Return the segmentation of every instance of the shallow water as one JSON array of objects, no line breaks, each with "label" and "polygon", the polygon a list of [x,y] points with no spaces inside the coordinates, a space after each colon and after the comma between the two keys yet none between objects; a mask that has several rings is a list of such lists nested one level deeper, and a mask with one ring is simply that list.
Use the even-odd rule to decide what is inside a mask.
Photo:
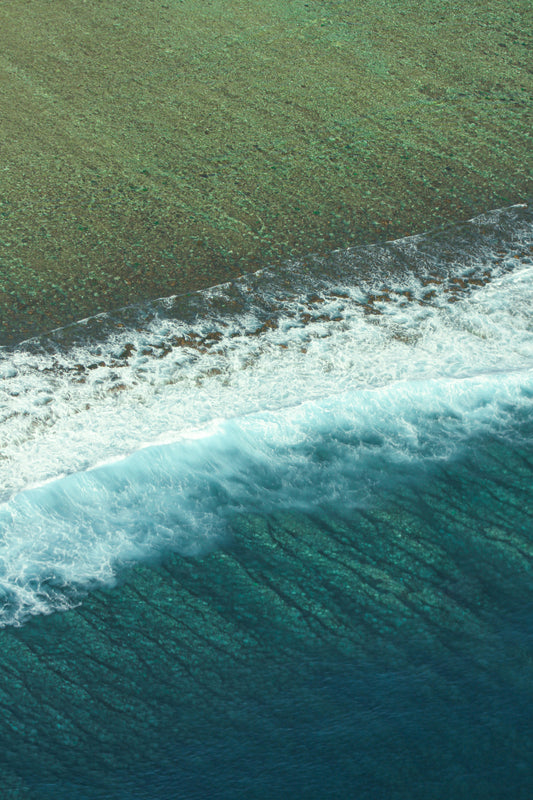
[{"label": "shallow water", "polygon": [[295,264],[289,273],[264,272],[189,298],[176,298],[94,319],[2,352],[1,536],[3,765],[12,796],[108,798],[300,797],[529,797],[533,788],[531,724],[533,379],[531,213],[517,207],[487,215],[457,229]]}]

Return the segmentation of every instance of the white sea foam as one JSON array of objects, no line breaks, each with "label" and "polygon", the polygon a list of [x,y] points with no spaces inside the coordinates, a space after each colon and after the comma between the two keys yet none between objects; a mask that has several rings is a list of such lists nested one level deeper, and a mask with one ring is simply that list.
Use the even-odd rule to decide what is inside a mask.
[{"label": "white sea foam", "polygon": [[[266,316],[251,304],[240,313],[216,313],[217,295],[223,308],[224,289],[211,292],[209,315],[187,325],[160,313],[142,326],[118,327],[98,343],[61,348],[20,346],[0,357],[0,488],[0,577],[4,598],[3,623],[68,605],[73,588],[113,580],[118,564],[144,559],[167,548],[196,554],[225,536],[227,520],[235,513],[343,503],[347,508],[365,502],[391,466],[452,457],[476,435],[487,431],[511,429],[516,414],[528,414],[533,404],[533,263],[523,246],[518,258],[515,250],[485,255],[476,263],[455,263],[439,273],[387,275],[366,283],[346,274],[322,280],[316,293],[298,294],[298,286],[275,298],[275,311]],[[417,238],[407,244],[417,250]]]}]

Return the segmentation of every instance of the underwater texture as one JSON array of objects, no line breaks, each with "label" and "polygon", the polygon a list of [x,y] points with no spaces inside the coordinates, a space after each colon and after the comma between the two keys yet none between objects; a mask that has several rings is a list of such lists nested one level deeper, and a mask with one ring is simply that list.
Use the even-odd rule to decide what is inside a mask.
[{"label": "underwater texture", "polygon": [[533,449],[533,226],[530,209],[518,205],[443,231],[292,262],[290,270],[273,268],[193,295],[147,303],[90,319],[1,351],[0,550],[0,780],[5,798],[112,800],[175,798],[504,798],[529,798],[533,790],[533,628],[532,580]]},{"label": "underwater texture", "polygon": [[529,0],[289,0],[62,0],[2,0],[0,11],[0,344],[13,343],[89,315],[148,299],[205,288],[260,268],[332,249],[388,240],[462,221],[489,209],[528,201],[532,195],[531,169],[533,9]]}]

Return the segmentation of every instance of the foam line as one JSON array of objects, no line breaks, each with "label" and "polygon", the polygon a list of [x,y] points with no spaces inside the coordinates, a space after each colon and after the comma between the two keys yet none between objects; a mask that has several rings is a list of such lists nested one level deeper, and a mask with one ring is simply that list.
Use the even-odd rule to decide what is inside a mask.
[{"label": "foam line", "polygon": [[[443,243],[419,236],[377,251],[372,280],[364,280],[350,253],[339,254],[309,280],[303,268],[295,269],[290,283],[243,284],[204,292],[204,314],[153,313],[120,323],[98,341],[34,342],[0,353],[0,582],[3,601],[0,624],[21,622],[28,614],[53,611],[76,601],[80,591],[102,582],[112,582],[120,566],[172,549],[189,554],[202,552],[228,535],[233,514],[296,508],[310,513],[334,503],[348,509],[370,502],[380,482],[397,480],[407,469],[430,468],[435,462],[454,458],[480,435],[523,436],[523,421],[531,417],[533,390],[533,262],[531,258],[531,223],[520,218],[504,243],[489,226],[467,257],[452,235]],[[236,291],[245,298],[236,311],[230,300]],[[454,257],[436,257],[443,249]]]}]

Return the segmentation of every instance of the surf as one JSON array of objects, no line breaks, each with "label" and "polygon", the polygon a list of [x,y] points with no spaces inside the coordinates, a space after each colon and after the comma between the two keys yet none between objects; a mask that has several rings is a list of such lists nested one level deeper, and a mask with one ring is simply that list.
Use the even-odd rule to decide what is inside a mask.
[{"label": "surf", "polygon": [[495,436],[508,443],[528,441],[533,397],[533,262],[530,245],[533,226],[526,211],[515,208],[479,218],[445,236],[416,236],[383,246],[336,253],[327,260],[294,265],[289,275],[266,271],[186,299],[172,298],[118,315],[92,320],[1,352],[0,567],[2,594],[1,624],[19,624],[30,615],[68,608],[94,586],[113,583],[123,568],[173,552],[198,556],[230,539],[233,522],[239,515],[297,510],[309,514],[350,514],[353,509],[371,507],[376,497],[389,487],[461,456],[481,437]]}]

